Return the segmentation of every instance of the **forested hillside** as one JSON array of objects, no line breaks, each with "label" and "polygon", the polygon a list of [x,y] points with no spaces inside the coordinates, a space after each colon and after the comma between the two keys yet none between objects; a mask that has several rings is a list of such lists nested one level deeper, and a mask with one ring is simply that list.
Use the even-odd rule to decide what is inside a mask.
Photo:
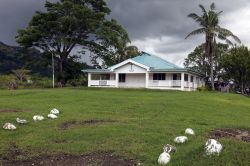
[{"label": "forested hillside", "polygon": [[49,63],[48,59],[43,57],[39,50],[34,49],[36,48],[29,49],[25,49],[21,47],[13,46],[9,46],[1,42],[0,43],[0,73],[3,74],[8,74],[12,73],[12,71],[17,69],[24,68],[29,70],[33,73],[40,74],[45,76],[48,74],[49,68]]}]

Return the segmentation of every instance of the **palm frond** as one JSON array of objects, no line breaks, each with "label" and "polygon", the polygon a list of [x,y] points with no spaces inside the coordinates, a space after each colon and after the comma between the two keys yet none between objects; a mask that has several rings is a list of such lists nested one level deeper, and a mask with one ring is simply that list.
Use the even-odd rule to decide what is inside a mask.
[{"label": "palm frond", "polygon": [[206,33],[206,28],[201,28],[197,29],[188,34],[185,38],[186,39],[191,36],[199,34],[203,34]]},{"label": "palm frond", "polygon": [[217,32],[227,37],[232,37],[236,42],[241,43],[241,40],[229,30],[224,28],[222,28],[219,26],[218,25],[215,29]]},{"label": "palm frond", "polygon": [[207,15],[207,12],[204,6],[200,4],[199,5],[199,6],[201,9],[203,13],[203,14]]},{"label": "palm frond", "polygon": [[201,23],[203,21],[202,17],[199,16],[195,13],[191,13],[187,16],[193,19],[197,22]]},{"label": "palm frond", "polygon": [[214,1],[210,6],[211,11],[212,10],[215,10],[216,7]]},{"label": "palm frond", "polygon": [[217,13],[218,16],[222,13],[224,12],[222,11],[218,12]]},{"label": "palm frond", "polygon": [[225,41],[227,44],[232,45],[234,44],[228,39],[227,38],[227,37],[222,34],[219,33],[217,36],[219,39]]}]

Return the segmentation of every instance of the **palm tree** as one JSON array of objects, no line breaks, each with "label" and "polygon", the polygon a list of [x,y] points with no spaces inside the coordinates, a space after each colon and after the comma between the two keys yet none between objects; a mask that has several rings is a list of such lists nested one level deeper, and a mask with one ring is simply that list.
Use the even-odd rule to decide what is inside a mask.
[{"label": "palm tree", "polygon": [[223,28],[219,26],[219,16],[221,15],[222,11],[218,12],[216,12],[215,4],[213,2],[210,6],[210,8],[208,12],[203,5],[199,5],[202,11],[202,15],[200,16],[195,13],[191,13],[187,16],[191,18],[201,26],[197,29],[188,34],[186,37],[187,38],[194,35],[203,34],[205,35],[205,55],[209,58],[210,64],[210,74],[211,80],[212,90],[214,90],[214,76],[213,72],[214,68],[213,63],[213,59],[216,53],[216,38],[226,41],[229,45],[233,45],[233,44],[228,38],[228,37],[232,37],[235,41],[240,43],[241,42],[239,38],[233,34],[230,30]]}]

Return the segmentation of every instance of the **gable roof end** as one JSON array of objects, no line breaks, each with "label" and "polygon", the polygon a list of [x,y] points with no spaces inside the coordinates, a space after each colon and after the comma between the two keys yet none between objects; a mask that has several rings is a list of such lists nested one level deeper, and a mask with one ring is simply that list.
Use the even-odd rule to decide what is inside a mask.
[{"label": "gable roof end", "polygon": [[109,70],[113,71],[118,68],[129,63],[132,63],[145,69],[148,71],[149,71],[150,67],[143,64],[137,62],[132,59],[128,59],[115,65],[110,67],[110,68],[107,69],[111,69]]}]

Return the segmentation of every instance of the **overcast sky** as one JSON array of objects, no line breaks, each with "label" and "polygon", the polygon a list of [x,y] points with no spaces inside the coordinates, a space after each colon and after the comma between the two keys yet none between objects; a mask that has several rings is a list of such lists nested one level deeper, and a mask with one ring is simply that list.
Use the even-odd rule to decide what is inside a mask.
[{"label": "overcast sky", "polygon": [[[221,26],[230,30],[241,39],[242,43],[250,47],[250,0],[183,0],[106,0],[112,11],[111,13],[111,17],[117,20],[128,32],[133,45],[136,45],[141,51],[145,51],[157,55],[178,65],[182,65],[183,61],[192,50],[204,40],[204,36],[197,36],[187,39],[184,38],[189,32],[197,28],[197,24],[191,19],[186,16],[192,12],[200,13],[198,6],[198,4],[202,4],[208,8],[211,3],[215,2],[218,11],[222,10],[223,12],[221,19]],[[43,7],[45,0],[0,0],[0,41],[12,45],[16,45],[15,38],[17,29],[24,28],[36,10],[44,10]]]}]

